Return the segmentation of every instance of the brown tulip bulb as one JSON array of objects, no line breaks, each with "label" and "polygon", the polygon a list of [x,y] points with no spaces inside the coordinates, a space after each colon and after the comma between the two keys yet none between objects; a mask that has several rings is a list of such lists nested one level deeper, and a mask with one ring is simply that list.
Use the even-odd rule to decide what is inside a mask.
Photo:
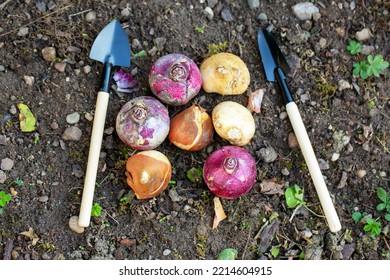
[{"label": "brown tulip bulb", "polygon": [[207,113],[206,110],[199,105],[195,104],[190,107],[182,111],[171,119],[170,129],[168,137],[171,143],[184,150],[191,151],[197,151],[202,149],[208,145],[211,141],[214,134],[214,130],[211,118]]},{"label": "brown tulip bulb", "polygon": [[154,197],[161,193],[168,186],[172,173],[171,163],[165,155],[158,151],[154,150],[149,150],[136,153],[127,160],[126,169],[127,183],[133,190],[138,199],[145,199]]}]

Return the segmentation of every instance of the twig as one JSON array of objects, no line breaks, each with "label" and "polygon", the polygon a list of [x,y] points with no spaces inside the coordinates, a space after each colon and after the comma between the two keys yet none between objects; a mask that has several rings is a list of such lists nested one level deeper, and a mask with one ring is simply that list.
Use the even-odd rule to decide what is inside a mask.
[{"label": "twig", "polygon": [[76,13],[72,14],[68,16],[70,18],[74,16],[86,13],[92,10],[93,9],[89,9]]},{"label": "twig", "polygon": [[383,239],[388,249],[389,251],[390,249],[390,247],[384,235],[383,238]]},{"label": "twig", "polygon": [[13,239],[9,238],[8,238],[6,243],[5,245],[3,257],[4,260],[11,260],[12,255],[13,243]]},{"label": "twig", "polygon": [[5,2],[0,5],[0,10],[4,8],[11,0],[6,0]]},{"label": "twig", "polygon": [[28,26],[36,22],[52,15],[60,12],[67,9],[72,6],[74,5],[72,4],[70,4],[68,5],[50,13],[40,17],[26,24],[19,27],[13,29],[5,33],[1,34],[0,33],[0,37],[2,37],[8,35],[17,31],[21,28]]},{"label": "twig", "polygon": [[249,230],[247,240],[245,246],[244,251],[242,255],[242,260],[244,260],[247,249],[250,239],[251,232],[251,228],[249,228]]}]

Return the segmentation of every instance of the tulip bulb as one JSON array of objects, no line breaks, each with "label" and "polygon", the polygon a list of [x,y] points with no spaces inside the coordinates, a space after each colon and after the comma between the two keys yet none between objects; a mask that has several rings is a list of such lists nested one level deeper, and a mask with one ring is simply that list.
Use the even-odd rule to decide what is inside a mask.
[{"label": "tulip bulb", "polygon": [[151,198],[156,196],[166,189],[171,178],[172,170],[171,164],[167,157],[159,151],[153,150],[146,151],[142,151],[135,154],[128,159],[126,165],[126,175],[127,177],[126,182],[133,190],[138,199],[144,199]]},{"label": "tulip bulb", "polygon": [[214,92],[223,95],[236,95],[244,93],[248,87],[250,82],[250,76],[249,71],[245,63],[241,59],[240,57],[230,53],[219,53],[214,55],[213,55],[203,61],[200,66],[200,70],[203,82],[202,86],[205,92],[209,93]]},{"label": "tulip bulb", "polygon": [[213,110],[212,113],[212,120],[215,130],[220,137],[229,141],[232,145],[243,146],[248,144],[253,137],[255,132],[255,122],[253,117],[249,110],[242,105],[236,102],[230,101],[220,102]]},{"label": "tulip bulb", "polygon": [[208,145],[211,141],[214,134],[213,123],[212,125],[211,117],[207,114],[206,110],[199,105],[195,104],[190,107],[182,111],[171,119],[170,131],[168,137],[171,143],[184,150],[191,151],[197,151],[202,149]]}]

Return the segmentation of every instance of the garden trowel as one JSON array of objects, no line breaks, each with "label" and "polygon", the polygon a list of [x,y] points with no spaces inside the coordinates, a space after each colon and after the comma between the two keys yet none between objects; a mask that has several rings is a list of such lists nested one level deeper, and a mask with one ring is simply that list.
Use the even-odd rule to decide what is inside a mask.
[{"label": "garden trowel", "polygon": [[297,106],[288,87],[285,79],[290,69],[282,53],[275,40],[266,29],[260,28],[258,34],[258,44],[267,80],[273,82],[277,82],[282,93],[285,104],[286,110],[300,147],[311,176],[327,221],[329,227],[332,232],[338,232],[341,228],[341,224],[327,188],[309,138]]},{"label": "garden trowel", "polygon": [[105,121],[109,98],[109,91],[112,68],[115,66],[130,67],[130,47],[127,36],[119,21],[113,20],[97,36],[92,46],[90,53],[90,58],[102,62],[104,67],[102,82],[97,98],[90,144],[87,167],[79,217],[79,226],[84,227],[89,226],[91,214],[96,179],[100,152],[102,141]]}]

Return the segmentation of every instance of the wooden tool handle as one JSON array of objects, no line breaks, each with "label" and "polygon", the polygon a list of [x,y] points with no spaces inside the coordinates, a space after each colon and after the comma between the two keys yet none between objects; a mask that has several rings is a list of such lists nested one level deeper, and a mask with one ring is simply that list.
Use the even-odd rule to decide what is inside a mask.
[{"label": "wooden tool handle", "polygon": [[337,213],[335,209],[328,190],[324,180],[319,166],[307,133],[297,106],[295,102],[289,102],[286,106],[286,110],[293,128],[306,163],[307,165],[312,179],[329,227],[332,232],[336,232],[341,230],[341,224],[338,217]]},{"label": "wooden tool handle", "polygon": [[95,112],[92,133],[90,144],[87,168],[83,192],[81,206],[79,216],[79,226],[84,227],[88,227],[90,222],[91,213],[96,179],[98,166],[103,134],[106,115],[109,98],[109,93],[102,91],[98,93]]}]

